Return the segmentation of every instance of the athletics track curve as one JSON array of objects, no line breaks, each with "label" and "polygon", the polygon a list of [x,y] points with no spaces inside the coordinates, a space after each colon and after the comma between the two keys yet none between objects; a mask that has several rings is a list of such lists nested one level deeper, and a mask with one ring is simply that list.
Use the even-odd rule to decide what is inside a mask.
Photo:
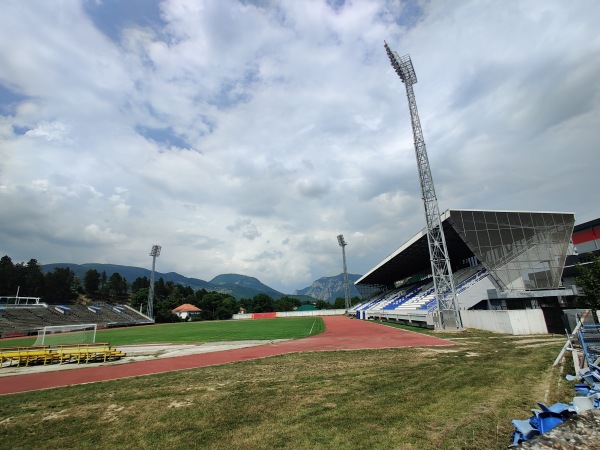
[{"label": "athletics track curve", "polygon": [[418,333],[342,316],[323,316],[326,332],[310,337],[238,349],[145,361],[119,365],[109,365],[90,367],[66,371],[61,371],[9,376],[2,378],[0,385],[0,395],[89,383],[189,369],[255,359],[296,352],[369,349],[386,348],[417,347],[454,345],[453,342]]}]

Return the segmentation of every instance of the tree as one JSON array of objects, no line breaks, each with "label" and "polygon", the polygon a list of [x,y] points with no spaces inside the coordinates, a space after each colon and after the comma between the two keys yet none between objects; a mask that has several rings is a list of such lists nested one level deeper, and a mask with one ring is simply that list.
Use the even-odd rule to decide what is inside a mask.
[{"label": "tree", "polygon": [[253,297],[253,307],[252,312],[275,312],[275,307],[273,299],[268,295],[264,293],[260,293]]},{"label": "tree", "polygon": [[300,305],[300,301],[296,298],[291,297],[287,296],[283,296],[283,297],[275,301],[275,311],[292,311]]},{"label": "tree", "polygon": [[216,312],[222,299],[224,294],[219,293],[215,292],[209,292],[203,296],[199,306],[202,310],[201,317],[205,320],[216,320]]},{"label": "tree", "polygon": [[137,277],[133,282],[131,285],[131,293],[134,294],[139,290],[142,289],[148,289],[150,284],[149,279],[145,276],[143,277]]},{"label": "tree", "polygon": [[78,282],[74,272],[70,269],[57,267],[51,272],[46,273],[44,278],[44,300],[50,303],[70,303],[77,298]]},{"label": "tree", "polygon": [[585,265],[579,264],[576,265],[579,273],[575,280],[578,287],[582,290],[584,295],[578,298],[579,305],[584,307],[596,309],[600,308],[600,256],[596,256],[590,255],[591,259],[590,263]]},{"label": "tree", "polygon": [[99,288],[101,300],[106,301],[109,299],[110,291],[107,275],[105,271],[103,271],[100,276],[100,288]]},{"label": "tree", "polygon": [[341,297],[337,297],[335,300],[334,304],[334,308],[337,309],[345,309],[345,298]]},{"label": "tree", "polygon": [[167,297],[169,293],[168,289],[162,277],[159,278],[159,279],[155,281],[154,288],[154,295],[155,299],[162,299]]},{"label": "tree", "polygon": [[236,299],[230,296],[225,298],[220,301],[215,313],[215,318],[218,320],[228,320],[232,318],[233,314],[237,313],[239,309],[238,303]]},{"label": "tree", "polygon": [[331,309],[332,307],[332,305],[328,302],[324,300],[317,300],[315,304],[315,307],[318,309],[322,310]]},{"label": "tree", "polygon": [[90,269],[84,274],[83,287],[86,294],[90,296],[93,296],[99,293],[100,289],[100,285],[101,277],[100,273],[94,269]]},{"label": "tree", "polygon": [[136,291],[136,292],[131,294],[130,301],[130,305],[137,310],[139,310],[140,306],[143,306],[145,312],[148,299],[149,289],[147,288],[143,288]]},{"label": "tree", "polygon": [[44,289],[44,275],[41,269],[41,266],[36,259],[30,259],[27,264],[25,268],[25,278],[26,292],[25,292],[27,296],[39,297],[43,295]]},{"label": "tree", "polygon": [[128,285],[126,279],[121,276],[117,271],[110,276],[108,283],[109,287],[109,293],[110,297],[113,302],[122,302],[126,300],[128,295]]}]

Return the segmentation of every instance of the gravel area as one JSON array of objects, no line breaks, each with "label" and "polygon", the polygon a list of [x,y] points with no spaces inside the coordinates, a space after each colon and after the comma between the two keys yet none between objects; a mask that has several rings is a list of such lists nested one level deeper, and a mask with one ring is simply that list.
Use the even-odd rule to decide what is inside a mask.
[{"label": "gravel area", "polygon": [[576,415],[555,428],[549,432],[522,443],[516,448],[520,449],[543,450],[549,449],[556,450],[596,450],[600,449],[600,409],[592,409]]}]

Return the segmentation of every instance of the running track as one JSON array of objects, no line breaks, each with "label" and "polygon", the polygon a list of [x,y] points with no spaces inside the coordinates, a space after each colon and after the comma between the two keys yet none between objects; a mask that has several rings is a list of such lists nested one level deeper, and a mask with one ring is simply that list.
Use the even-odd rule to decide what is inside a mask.
[{"label": "running track", "polygon": [[223,351],[137,362],[121,365],[112,365],[89,367],[74,370],[18,375],[2,378],[0,385],[0,395],[118,379],[222,364],[255,359],[297,352],[346,350],[454,345],[452,342],[418,333],[385,326],[375,323],[351,319],[341,316],[323,316],[326,332],[311,337],[258,346]]}]

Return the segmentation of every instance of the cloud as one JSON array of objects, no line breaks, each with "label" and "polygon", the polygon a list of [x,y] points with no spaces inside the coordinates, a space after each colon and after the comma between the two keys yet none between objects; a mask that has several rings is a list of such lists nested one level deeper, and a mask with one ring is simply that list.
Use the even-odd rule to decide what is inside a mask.
[{"label": "cloud", "polygon": [[99,244],[113,244],[121,242],[125,239],[125,236],[114,232],[111,228],[102,228],[96,224],[88,224],[84,229],[84,236],[86,240]]},{"label": "cloud", "polygon": [[48,123],[50,122],[41,122],[34,128],[25,132],[25,136],[35,138],[42,138],[48,141],[57,141],[66,144],[71,144],[74,142],[68,136],[68,127],[59,122]]},{"label": "cloud", "polygon": [[232,232],[236,232],[242,237],[249,240],[253,240],[261,236],[261,233],[256,225],[252,223],[250,219],[241,219],[237,218],[235,224],[227,226],[226,229]]},{"label": "cloud", "polygon": [[600,119],[598,19],[600,6],[592,0],[569,4],[558,0],[502,3],[467,1],[457,3],[372,0],[358,1],[258,2],[209,0],[28,2],[4,1],[0,18],[0,139],[0,251],[16,260],[103,262],[148,266],[148,248],[157,243],[164,247],[157,269],[204,279],[231,272],[248,274],[288,294],[318,278],[342,271],[336,235],[346,236],[349,271],[364,274],[418,231],[424,224],[406,94],[383,49],[384,39],[400,54],[410,53],[419,80],[414,88],[440,208],[574,210],[579,222],[596,218],[597,124]]}]

